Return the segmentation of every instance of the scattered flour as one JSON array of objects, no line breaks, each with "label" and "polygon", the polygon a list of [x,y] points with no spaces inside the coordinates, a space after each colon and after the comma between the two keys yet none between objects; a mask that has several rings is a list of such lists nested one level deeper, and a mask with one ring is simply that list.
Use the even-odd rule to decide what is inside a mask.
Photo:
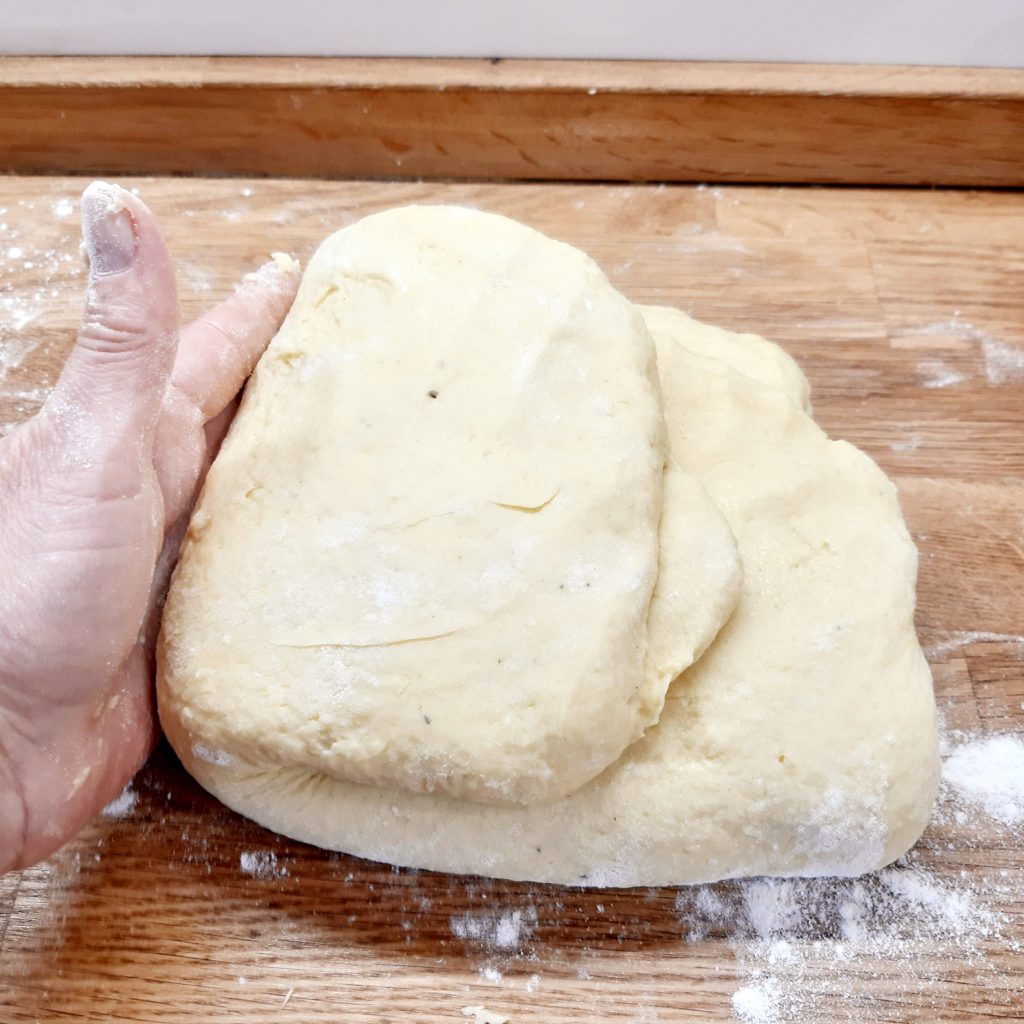
[{"label": "scattered flour", "polygon": [[895,452],[912,451],[916,451],[922,445],[922,437],[918,434],[911,434],[904,440],[890,443],[890,449]]},{"label": "scattered flour", "polygon": [[[497,908],[481,912],[473,912],[450,917],[449,921],[451,934],[466,944],[468,953],[479,958],[475,971],[482,980],[491,984],[500,984],[504,977],[502,968],[512,962],[536,959],[535,951],[526,948],[538,921],[537,909],[532,904],[519,908]],[[534,991],[541,981],[535,974],[527,986],[527,991]]]},{"label": "scattered flour", "polygon": [[1024,378],[1024,349],[1013,347],[990,337],[984,337],[981,342],[987,380],[990,384],[997,385],[1019,378]]},{"label": "scattered flour", "polygon": [[201,744],[195,743],[192,747],[192,755],[198,759],[217,766],[224,767],[231,766],[234,762],[234,758],[226,752],[218,750],[214,750]]},{"label": "scattered flour", "polygon": [[482,1006],[465,1006],[460,1010],[464,1016],[473,1018],[473,1024],[507,1024],[509,1018],[498,1014]]},{"label": "scattered flour", "polygon": [[955,386],[967,379],[964,374],[951,369],[945,362],[939,359],[919,360],[916,369],[917,373],[922,380],[923,387],[931,389],[937,389]]},{"label": "scattered flour", "polygon": [[924,324],[915,326],[907,332],[915,336],[957,337],[965,341],[980,341],[993,338],[988,333],[967,320],[962,318],[958,309],[952,318],[946,320],[934,321]]},{"label": "scattered flour", "polygon": [[132,812],[138,801],[138,795],[129,783],[116,798],[105,806],[101,812],[103,817],[118,819],[124,818]]},{"label": "scattered flour", "polygon": [[989,642],[1005,643],[1016,646],[1020,645],[1024,652],[1024,635],[1009,634],[987,631],[962,631],[953,633],[946,639],[929,644],[924,647],[924,651],[929,660],[936,660],[954,651],[976,643]]},{"label": "scattered flour", "polygon": [[29,233],[20,210],[34,210],[35,204],[17,202],[18,213],[5,206],[0,208],[0,404],[6,416],[0,427],[2,437],[37,411],[49,388],[25,387],[19,377],[26,377],[25,365],[34,351],[50,342],[41,320],[50,319],[54,310],[61,311],[62,297],[78,291],[80,271],[72,253],[77,251],[78,234],[71,224],[63,224],[65,206],[72,213],[75,207],[67,200],[57,200],[50,206],[58,224],[51,226],[45,241],[37,236],[42,222],[33,214],[32,245],[27,240]]},{"label": "scattered flour", "polygon": [[795,888],[790,886],[779,886],[771,880],[754,879],[746,884],[743,893],[743,899],[745,916],[755,936],[762,941],[767,941],[777,934],[791,932],[799,923],[802,911]]},{"label": "scattered flour", "polygon": [[954,889],[908,857],[900,864],[858,879],[754,879],[732,883],[717,892],[707,887],[680,890],[676,898],[676,909],[687,940],[695,943],[722,933],[731,944],[757,953],[766,966],[791,964],[800,959],[800,942],[812,936],[824,936],[863,947],[846,953],[881,953],[897,957],[906,941],[953,941],[963,948],[995,934],[997,918],[970,889]]},{"label": "scattered flour", "polygon": [[[34,346],[30,342],[22,341],[6,340],[0,337],[0,384],[4,381],[10,371],[19,367],[25,358],[32,350]],[[11,315],[10,325],[17,332],[38,314],[22,311],[14,311]],[[0,300],[0,317],[6,313],[4,301]]]},{"label": "scattered flour", "polygon": [[[889,963],[905,985],[922,990],[942,975],[941,958],[973,961],[981,971],[986,965],[982,944],[991,941],[1014,945],[1003,931],[1009,920],[989,907],[993,898],[1010,895],[1011,884],[1005,894],[966,879],[956,884],[938,878],[911,855],[898,865],[859,879],[755,879],[678,891],[675,904],[686,940],[696,943],[715,938],[724,939],[735,954],[741,984],[732,994],[732,1010],[742,1024],[791,1024],[807,1019],[819,1021],[818,1012],[849,990],[850,979],[882,962]],[[863,1006],[851,1002],[849,1016],[837,1019],[861,1021]]]},{"label": "scattered flour", "polygon": [[276,855],[270,851],[243,851],[240,856],[240,868],[244,873],[260,879],[278,879],[287,877],[288,873],[286,868],[278,865]]},{"label": "scattered flour", "polygon": [[537,923],[537,911],[531,906],[524,909],[495,910],[483,913],[470,913],[450,918],[450,927],[454,936],[482,947],[488,952],[505,952],[519,948],[530,938]]},{"label": "scattered flour", "polygon": [[1024,822],[1024,738],[1018,735],[1002,734],[967,738],[956,744],[944,759],[942,774],[943,781],[961,801],[977,806],[991,818],[1005,826],[1016,826]]},{"label": "scattered flour", "polygon": [[181,262],[179,272],[184,282],[195,292],[210,292],[213,288],[213,282],[209,269],[191,261]]},{"label": "scattered flour", "polygon": [[750,248],[734,237],[715,231],[705,231],[702,225],[690,223],[684,226],[677,234],[687,239],[672,246],[674,251],[683,254],[717,252],[747,254],[751,252]]},{"label": "scattered flour", "polygon": [[[989,384],[998,385],[1017,379],[1024,378],[1024,349],[1007,344],[984,330],[965,320],[956,318],[927,324],[913,330],[916,335],[937,335],[952,336],[980,344],[986,377]],[[918,364],[918,372],[926,377],[924,387],[944,387],[964,380],[964,375],[942,368],[942,360],[930,360]]]},{"label": "scattered flour", "polygon": [[[980,978],[987,972],[992,990],[1003,990],[1010,1006],[1015,996],[986,954],[989,943],[1020,954],[1023,946],[1014,933],[1012,916],[1001,910],[1021,897],[1018,873],[1001,870],[935,874],[930,850],[953,851],[950,841],[930,839],[931,830],[919,847],[889,868],[855,879],[755,879],[680,889],[674,904],[686,941],[697,943],[709,939],[725,940],[736,956],[740,983],[730,999],[735,1018],[743,1024],[791,1024],[818,1019],[823,1006],[845,1005],[852,979],[884,962],[907,989],[923,992],[946,979],[949,963],[969,963]],[[943,736],[942,784],[934,827],[940,834],[950,827],[971,830],[962,808],[971,806],[1007,827],[1024,823],[1024,736],[954,733]],[[852,999],[840,1020],[866,1020],[862,1003]],[[960,642],[992,638],[992,634],[964,634]]]},{"label": "scattered flour", "polygon": [[745,1024],[775,1024],[779,1019],[779,1002],[778,982],[772,978],[764,982],[747,985],[737,990],[732,997],[732,1006],[738,1018]]}]

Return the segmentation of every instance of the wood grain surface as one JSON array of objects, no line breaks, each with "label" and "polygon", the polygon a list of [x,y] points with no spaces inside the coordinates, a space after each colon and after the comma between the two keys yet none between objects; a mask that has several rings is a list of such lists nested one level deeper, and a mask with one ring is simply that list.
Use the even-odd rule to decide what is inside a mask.
[{"label": "wood grain surface", "polygon": [[798,182],[905,185],[1018,186],[1024,183],[1024,70],[651,62],[243,58],[48,58],[0,57],[0,167],[10,172],[282,174],[288,176],[568,180]]},{"label": "wood grain surface", "polygon": [[[968,1022],[1024,1018],[1024,830],[947,799],[905,867],[926,889],[903,900],[907,933],[883,942],[848,933],[840,913],[822,912],[780,933],[715,921],[696,927],[703,907],[749,901],[751,889],[733,883],[693,890],[585,890],[498,882],[387,868],[290,842],[228,812],[200,790],[162,748],[137,778],[120,811],[101,818],[47,864],[0,880],[0,1017],[3,1021],[436,1022],[463,1020],[461,1008],[481,1004],[519,1024],[583,1022]],[[193,315],[276,248],[307,258],[323,235],[374,209],[410,201],[457,201],[509,214],[589,251],[628,297],[672,304],[726,327],[763,332],[797,356],[812,381],[817,418],[827,430],[864,448],[893,476],[921,555],[918,623],[952,746],[970,735],[1024,731],[1024,195],[1009,193],[737,187],[506,185],[151,179],[134,182],[162,219],[178,263],[184,312]],[[68,349],[82,305],[76,202],[80,179],[0,177],[0,421],[7,430],[38,408]],[[834,898],[811,883],[791,883],[790,896]],[[846,897],[876,891],[883,882],[871,878]],[[930,928],[913,925],[933,912],[936,892],[942,898]]]}]

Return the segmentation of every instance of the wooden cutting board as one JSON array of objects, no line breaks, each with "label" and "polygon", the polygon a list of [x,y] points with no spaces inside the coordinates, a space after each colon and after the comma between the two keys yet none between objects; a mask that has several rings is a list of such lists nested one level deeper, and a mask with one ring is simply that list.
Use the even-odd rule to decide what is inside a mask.
[{"label": "wooden cutting board", "polygon": [[[227,811],[193,784],[166,749],[159,749],[117,807],[44,865],[0,880],[0,1017],[3,1021],[430,1022],[465,1020],[461,1008],[481,1005],[517,1024],[581,1022],[973,1021],[1024,1018],[1024,832],[950,797],[898,876],[914,884],[899,899],[876,878],[862,887],[721,885],[693,891],[564,889],[392,869],[286,841]],[[192,316],[276,248],[306,258],[325,234],[381,206],[418,201],[463,202],[510,215],[591,252],[619,288],[636,301],[673,304],[724,327],[762,332],[797,356],[813,384],[816,416],[825,429],[866,449],[894,479],[921,555],[918,621],[952,748],[977,735],[1024,732],[1024,269],[1024,194],[742,187],[451,184],[149,179],[133,182],[161,218],[178,262],[183,310]],[[82,179],[0,177],[0,423],[6,431],[38,409],[69,347],[83,303],[76,202]],[[866,901],[888,923],[859,934],[848,914]],[[793,901],[814,904],[812,916],[788,914]]]}]

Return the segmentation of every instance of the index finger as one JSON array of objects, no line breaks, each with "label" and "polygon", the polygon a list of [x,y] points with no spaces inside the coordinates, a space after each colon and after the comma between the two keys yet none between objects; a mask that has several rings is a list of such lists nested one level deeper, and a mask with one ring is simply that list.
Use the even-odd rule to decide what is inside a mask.
[{"label": "index finger", "polygon": [[274,259],[245,277],[233,295],[198,318],[182,331],[171,379],[172,385],[185,394],[201,412],[204,422],[211,420],[227,407],[242,386],[288,312],[298,287],[300,276],[299,264],[289,257],[277,254]]}]

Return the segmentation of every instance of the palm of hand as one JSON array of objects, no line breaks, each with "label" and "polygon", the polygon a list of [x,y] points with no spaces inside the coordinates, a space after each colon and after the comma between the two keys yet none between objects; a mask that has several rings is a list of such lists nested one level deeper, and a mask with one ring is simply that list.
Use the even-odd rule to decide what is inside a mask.
[{"label": "palm of hand", "polygon": [[4,819],[17,847],[8,858],[0,849],[0,869],[33,862],[60,845],[124,785],[151,749],[156,732],[152,700],[152,650],[163,593],[191,502],[234,411],[236,393],[289,307],[298,281],[295,270],[270,264],[245,280],[234,296],[181,332],[179,341],[173,268],[156,224],[140,201],[108,186],[92,186],[83,197],[83,219],[92,262],[88,303],[81,333],[58,383],[38,416],[0,442],[0,735],[0,846],[5,843]]}]

